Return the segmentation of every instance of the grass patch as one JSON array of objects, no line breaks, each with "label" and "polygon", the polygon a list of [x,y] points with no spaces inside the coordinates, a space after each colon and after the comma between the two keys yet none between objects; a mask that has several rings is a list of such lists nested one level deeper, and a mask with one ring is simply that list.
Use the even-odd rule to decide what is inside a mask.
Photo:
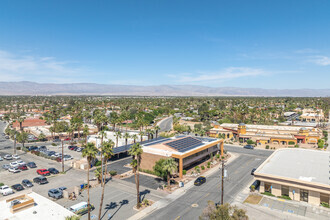
[{"label": "grass patch", "polygon": [[254,194],[253,195],[249,195],[248,197],[244,202],[244,203],[255,204],[259,204],[259,203],[262,198],[262,196]]},{"label": "grass patch", "polygon": [[290,200],[292,199],[288,196],[282,195],[284,196],[278,196],[278,198],[287,199],[285,200]]},{"label": "grass patch", "polygon": [[269,192],[264,192],[262,193],[261,194],[274,197],[276,196]]}]

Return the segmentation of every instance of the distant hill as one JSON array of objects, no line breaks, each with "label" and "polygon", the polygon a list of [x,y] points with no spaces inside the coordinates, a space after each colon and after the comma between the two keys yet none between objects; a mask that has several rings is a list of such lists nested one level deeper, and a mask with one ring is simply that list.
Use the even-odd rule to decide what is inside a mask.
[{"label": "distant hill", "polygon": [[307,97],[323,97],[330,96],[330,89],[272,89],[250,88],[220,87],[211,87],[191,85],[170,85],[148,86],[120,85],[97,84],[93,83],[76,83],[66,84],[44,83],[39,83],[23,81],[24,82],[0,82],[0,95],[112,95],[147,96],[267,96],[271,97],[278,96]]}]

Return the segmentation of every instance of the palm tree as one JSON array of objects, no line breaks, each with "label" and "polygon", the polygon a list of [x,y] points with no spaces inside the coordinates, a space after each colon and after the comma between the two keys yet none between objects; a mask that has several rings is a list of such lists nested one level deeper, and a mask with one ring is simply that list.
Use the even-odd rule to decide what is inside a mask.
[{"label": "palm tree", "polygon": [[90,220],[90,203],[89,186],[89,172],[91,165],[91,161],[96,158],[96,156],[98,152],[97,148],[96,148],[94,143],[88,143],[84,149],[82,151],[82,156],[87,158],[88,165],[87,170],[87,186],[88,204],[88,220]]},{"label": "palm tree", "polygon": [[[105,171],[104,173],[107,174],[107,162],[113,155],[113,150],[114,142],[111,140],[105,142],[104,143],[103,141],[101,151],[101,155],[103,155],[105,162]],[[101,182],[102,188],[102,192],[100,204],[99,211],[99,217],[98,219],[100,220],[103,203],[104,197],[105,181],[103,180],[103,171],[102,174],[102,178]]]},{"label": "palm tree", "polygon": [[21,117],[18,119],[20,131],[21,131],[22,133],[23,129],[22,123],[24,122],[24,118],[22,117]]},{"label": "palm tree", "polygon": [[132,138],[134,143],[136,143],[136,141],[138,138],[137,134],[134,134],[130,137]]},{"label": "palm tree", "polygon": [[165,160],[163,164],[163,168],[164,172],[168,173],[167,174],[167,180],[168,188],[170,188],[170,175],[177,171],[178,164],[175,162],[173,158],[169,158],[165,159]]},{"label": "palm tree", "polygon": [[130,134],[126,132],[123,136],[123,137],[125,140],[125,145],[129,144],[128,143],[128,139],[132,136],[128,135]]},{"label": "palm tree", "polygon": [[87,137],[89,133],[89,129],[87,125],[86,124],[83,130],[83,135],[85,138],[85,143],[87,146]]},{"label": "palm tree", "polygon": [[144,133],[145,132],[141,131],[139,133],[141,141],[142,143],[143,139]]},{"label": "palm tree", "polygon": [[116,147],[118,147],[118,139],[122,137],[122,133],[120,131],[116,131],[118,132],[115,132],[116,140]]},{"label": "palm tree", "polygon": [[158,132],[159,132],[161,128],[157,125],[155,128],[156,139],[158,136]]},{"label": "palm tree", "polygon": [[28,138],[28,133],[27,133],[23,131],[24,132],[19,133],[18,137],[17,138],[18,141],[22,143],[23,148],[26,146],[24,145]]},{"label": "palm tree", "polygon": [[137,208],[140,208],[140,201],[139,184],[139,169],[141,161],[141,156],[143,152],[142,146],[138,143],[137,143],[133,145],[132,146],[129,151],[129,154],[132,155],[133,159],[131,163],[133,170],[134,175],[135,173],[135,179],[137,194]]}]

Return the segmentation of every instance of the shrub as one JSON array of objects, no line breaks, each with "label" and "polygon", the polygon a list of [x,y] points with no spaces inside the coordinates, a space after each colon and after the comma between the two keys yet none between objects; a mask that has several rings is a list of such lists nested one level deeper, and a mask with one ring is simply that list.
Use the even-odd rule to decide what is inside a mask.
[{"label": "shrub", "polygon": [[196,165],[195,170],[199,169],[199,166],[197,166]]},{"label": "shrub", "polygon": [[290,140],[288,144],[290,145],[294,145],[296,143],[292,141],[291,142]]},{"label": "shrub", "polygon": [[327,208],[330,208],[330,207],[329,203],[324,202],[323,201],[320,205]]},{"label": "shrub", "polygon": [[202,168],[200,169],[205,170],[205,167],[203,166],[200,167]]},{"label": "shrub", "polygon": [[101,161],[97,161],[94,166],[101,166],[102,162]]},{"label": "shrub", "polygon": [[21,150],[21,147],[16,147],[17,150]]},{"label": "shrub", "polygon": [[0,187],[4,185],[4,183],[0,183]]},{"label": "shrub", "polygon": [[269,192],[262,192],[264,193],[260,193],[268,196],[270,196],[274,197],[276,196]]},{"label": "shrub", "polygon": [[224,159],[226,157],[223,156],[220,158]]},{"label": "shrub", "polygon": [[293,147],[298,148],[299,148],[299,145],[297,144]]},{"label": "shrub", "polygon": [[210,165],[207,165],[207,168],[210,168]]},{"label": "shrub", "polygon": [[186,176],[187,171],[185,170],[182,171],[184,176],[185,174]]},{"label": "shrub", "polygon": [[197,167],[196,172],[200,173],[200,169],[198,168]]},{"label": "shrub", "polygon": [[117,175],[117,171],[115,171],[113,170],[108,173],[112,176],[113,176]]},{"label": "shrub", "polygon": [[143,206],[144,205],[147,206],[151,205],[150,204],[149,200],[145,199],[142,201]]},{"label": "shrub", "polygon": [[219,160],[220,156],[218,153],[216,156]]},{"label": "shrub", "polygon": [[269,145],[266,145],[265,149],[269,149]]},{"label": "shrub", "polygon": [[250,144],[251,145],[255,143],[253,141],[249,139],[248,141],[247,139],[247,144]]},{"label": "shrub", "polygon": [[255,190],[255,185],[251,185],[251,187],[250,188],[253,193]]},{"label": "shrub", "polygon": [[211,164],[211,162],[208,162],[207,165],[210,166]]},{"label": "shrub", "polygon": [[53,146],[58,146],[54,143],[50,144]]},{"label": "shrub", "polygon": [[28,148],[24,147],[23,149],[22,147],[22,151],[27,152],[29,151]]}]

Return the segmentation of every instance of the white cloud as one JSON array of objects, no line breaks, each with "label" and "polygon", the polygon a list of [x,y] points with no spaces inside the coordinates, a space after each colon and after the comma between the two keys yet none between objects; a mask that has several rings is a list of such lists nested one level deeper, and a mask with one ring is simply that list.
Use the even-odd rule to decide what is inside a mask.
[{"label": "white cloud", "polygon": [[49,82],[72,82],[73,80],[80,81],[84,75],[88,74],[88,70],[81,68],[72,67],[73,62],[63,61],[59,61],[53,57],[24,56],[23,56],[10,53],[6,51],[0,51],[0,73],[1,81],[18,81],[22,80],[26,81]]},{"label": "white cloud", "polygon": [[262,69],[251,68],[245,67],[230,67],[217,72],[198,72],[197,74],[193,74],[185,73],[177,75],[168,75],[168,77],[176,79],[178,82],[187,83],[197,83],[216,82],[228,80],[237,78],[246,77],[251,77],[270,74],[268,72]]},{"label": "white cloud", "polygon": [[312,62],[318,65],[325,66],[326,66],[330,65],[330,57],[324,56],[316,56],[314,57],[309,61]]},{"label": "white cloud", "polygon": [[294,51],[294,53],[303,54],[314,54],[312,53],[316,54],[314,53],[319,53],[319,51],[314,49],[309,48],[305,48],[303,49],[302,49]]}]

